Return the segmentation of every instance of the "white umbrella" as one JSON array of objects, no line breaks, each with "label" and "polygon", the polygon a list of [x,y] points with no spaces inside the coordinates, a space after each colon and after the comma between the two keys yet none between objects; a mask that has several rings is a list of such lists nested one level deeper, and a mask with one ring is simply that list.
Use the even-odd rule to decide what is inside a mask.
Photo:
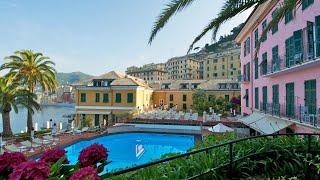
[{"label": "white umbrella", "polygon": [[233,132],[235,130],[231,128],[222,124],[223,123],[218,123],[218,124],[214,126],[209,128],[208,130],[212,132],[219,133],[229,132]]}]

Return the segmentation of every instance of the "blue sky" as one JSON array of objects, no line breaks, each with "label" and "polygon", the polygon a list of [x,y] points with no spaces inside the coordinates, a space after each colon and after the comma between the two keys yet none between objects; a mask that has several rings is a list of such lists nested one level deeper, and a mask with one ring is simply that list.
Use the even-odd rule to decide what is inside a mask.
[{"label": "blue sky", "polygon": [[[10,55],[16,50],[29,49],[42,52],[56,62],[56,69],[60,72],[67,72],[80,71],[94,75],[100,74],[111,70],[124,71],[126,67],[133,65],[141,65],[152,62],[164,62],[171,57],[176,56],[184,55],[193,39],[209,21],[213,17],[215,17],[222,5],[223,0],[199,0],[195,2],[187,9],[181,13],[177,14],[158,35],[151,46],[147,45],[148,38],[154,21],[160,11],[169,0],[50,0],[0,0],[0,54],[1,62],[3,62],[3,57]],[[232,28],[245,20],[250,12],[247,12],[223,25],[218,35],[229,33]],[[211,38],[210,34],[195,46],[202,46],[207,43],[210,43]]]}]

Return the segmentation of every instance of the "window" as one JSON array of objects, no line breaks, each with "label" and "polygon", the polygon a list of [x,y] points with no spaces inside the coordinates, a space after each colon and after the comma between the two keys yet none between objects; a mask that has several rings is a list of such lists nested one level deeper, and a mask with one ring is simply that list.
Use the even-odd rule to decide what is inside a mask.
[{"label": "window", "polygon": [[230,67],[231,68],[233,68],[233,64],[231,62]]},{"label": "window", "polygon": [[279,51],[278,49],[278,45],[272,48],[272,72],[275,72],[280,70],[280,65],[278,51]]},{"label": "window", "polygon": [[[272,34],[276,33],[278,30],[278,24],[275,25],[271,28]],[[276,18],[275,17],[277,14],[278,9],[276,8],[272,13],[272,18]]]},{"label": "window", "polygon": [[187,110],[187,106],[184,102],[183,104],[183,108],[182,106],[183,110]]},{"label": "window", "polygon": [[292,11],[286,11],[285,16],[285,24],[289,23],[293,18],[293,14]]},{"label": "window", "polygon": [[86,102],[86,93],[81,93],[80,98],[81,103],[82,102]]},{"label": "window", "polygon": [[244,43],[244,47],[243,48],[244,52],[244,56],[245,56],[250,53],[250,37],[248,37]]},{"label": "window", "polygon": [[[262,33],[267,27],[267,20],[264,20],[262,24]],[[262,42],[263,42],[267,40],[267,32],[262,38]]]},{"label": "window", "polygon": [[279,115],[280,111],[279,98],[279,85],[273,85],[272,88],[272,106],[273,112],[277,115]]},{"label": "window", "polygon": [[259,109],[259,89],[257,86],[255,89],[255,109]]},{"label": "window", "polygon": [[132,103],[133,101],[133,93],[128,93],[127,96],[127,103]]},{"label": "window", "polygon": [[121,103],[121,93],[116,93],[116,98],[115,102],[117,103]]},{"label": "window", "polygon": [[100,102],[100,93],[96,93],[95,98],[95,102]]},{"label": "window", "polygon": [[225,69],[225,65],[222,65],[222,69]]},{"label": "window", "polygon": [[104,95],[103,93],[103,101],[104,103],[108,103],[109,101],[109,94],[105,93]]},{"label": "window", "polygon": [[257,57],[255,60],[255,68],[254,66],[255,70],[255,79],[258,79],[258,71],[259,73],[258,65],[259,67],[258,61],[259,61]]},{"label": "window", "polygon": [[259,32],[257,28],[254,33],[254,47],[256,48],[258,44],[259,40],[259,33],[258,35]]},{"label": "window", "polygon": [[302,0],[302,10],[306,9],[308,7],[315,2],[313,1],[315,0]]},{"label": "window", "polygon": [[94,122],[95,126],[99,126],[100,124],[99,119],[100,115],[99,114],[95,114],[95,121]]},{"label": "window", "polygon": [[187,95],[183,95],[183,100],[184,102],[187,101]]},{"label": "window", "polygon": [[170,94],[170,98],[169,96],[171,102],[172,100],[173,102],[174,96],[173,98],[173,94]]}]

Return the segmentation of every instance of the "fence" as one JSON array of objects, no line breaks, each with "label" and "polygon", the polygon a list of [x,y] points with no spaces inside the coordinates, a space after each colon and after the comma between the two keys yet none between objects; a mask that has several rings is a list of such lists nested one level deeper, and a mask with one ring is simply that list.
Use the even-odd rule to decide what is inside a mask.
[{"label": "fence", "polygon": [[[230,179],[232,179],[233,170],[235,163],[236,162],[242,159],[253,155],[257,155],[257,153],[255,153],[249,154],[244,157],[241,157],[237,159],[234,159],[233,148],[235,144],[246,141],[254,139],[273,137],[273,138],[281,136],[302,136],[306,137],[307,145],[307,152],[313,152],[311,153],[318,152],[319,152],[318,149],[314,150],[311,149],[311,144],[312,136],[316,136],[316,137],[320,138],[320,134],[297,133],[296,133],[294,134],[274,134],[255,136],[245,138],[231,141],[229,142],[216,145],[204,148],[186,153],[179,155],[158,160],[148,163],[129,168],[108,174],[109,175],[115,176],[135,171],[145,168],[174,160],[181,158],[190,156],[195,154],[204,153],[209,153],[209,151],[217,148],[224,147],[228,148],[229,160],[223,165],[227,165],[229,170],[228,174],[230,175]],[[214,172],[215,169],[211,169],[205,172],[202,172],[191,177],[188,179],[193,179],[200,178],[203,176]]]}]

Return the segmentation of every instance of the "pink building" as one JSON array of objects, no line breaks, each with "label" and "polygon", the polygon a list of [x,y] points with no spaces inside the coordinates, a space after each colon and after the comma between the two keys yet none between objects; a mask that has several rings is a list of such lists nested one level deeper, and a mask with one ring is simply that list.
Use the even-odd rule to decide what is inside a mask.
[{"label": "pink building", "polygon": [[295,122],[292,129],[297,132],[304,131],[306,127],[313,131],[317,130],[320,125],[319,111],[320,105],[320,0],[302,0],[302,5],[298,7],[294,16],[292,12],[287,12],[285,16],[281,22],[270,30],[264,38],[258,53],[257,58],[255,58],[255,48],[263,30],[272,19],[282,1],[274,0],[269,0],[255,9],[246,22],[243,28],[236,38],[236,42],[241,43],[241,64],[242,72],[241,81],[242,111],[243,115],[249,115],[256,112],[277,117],[282,120]]}]

